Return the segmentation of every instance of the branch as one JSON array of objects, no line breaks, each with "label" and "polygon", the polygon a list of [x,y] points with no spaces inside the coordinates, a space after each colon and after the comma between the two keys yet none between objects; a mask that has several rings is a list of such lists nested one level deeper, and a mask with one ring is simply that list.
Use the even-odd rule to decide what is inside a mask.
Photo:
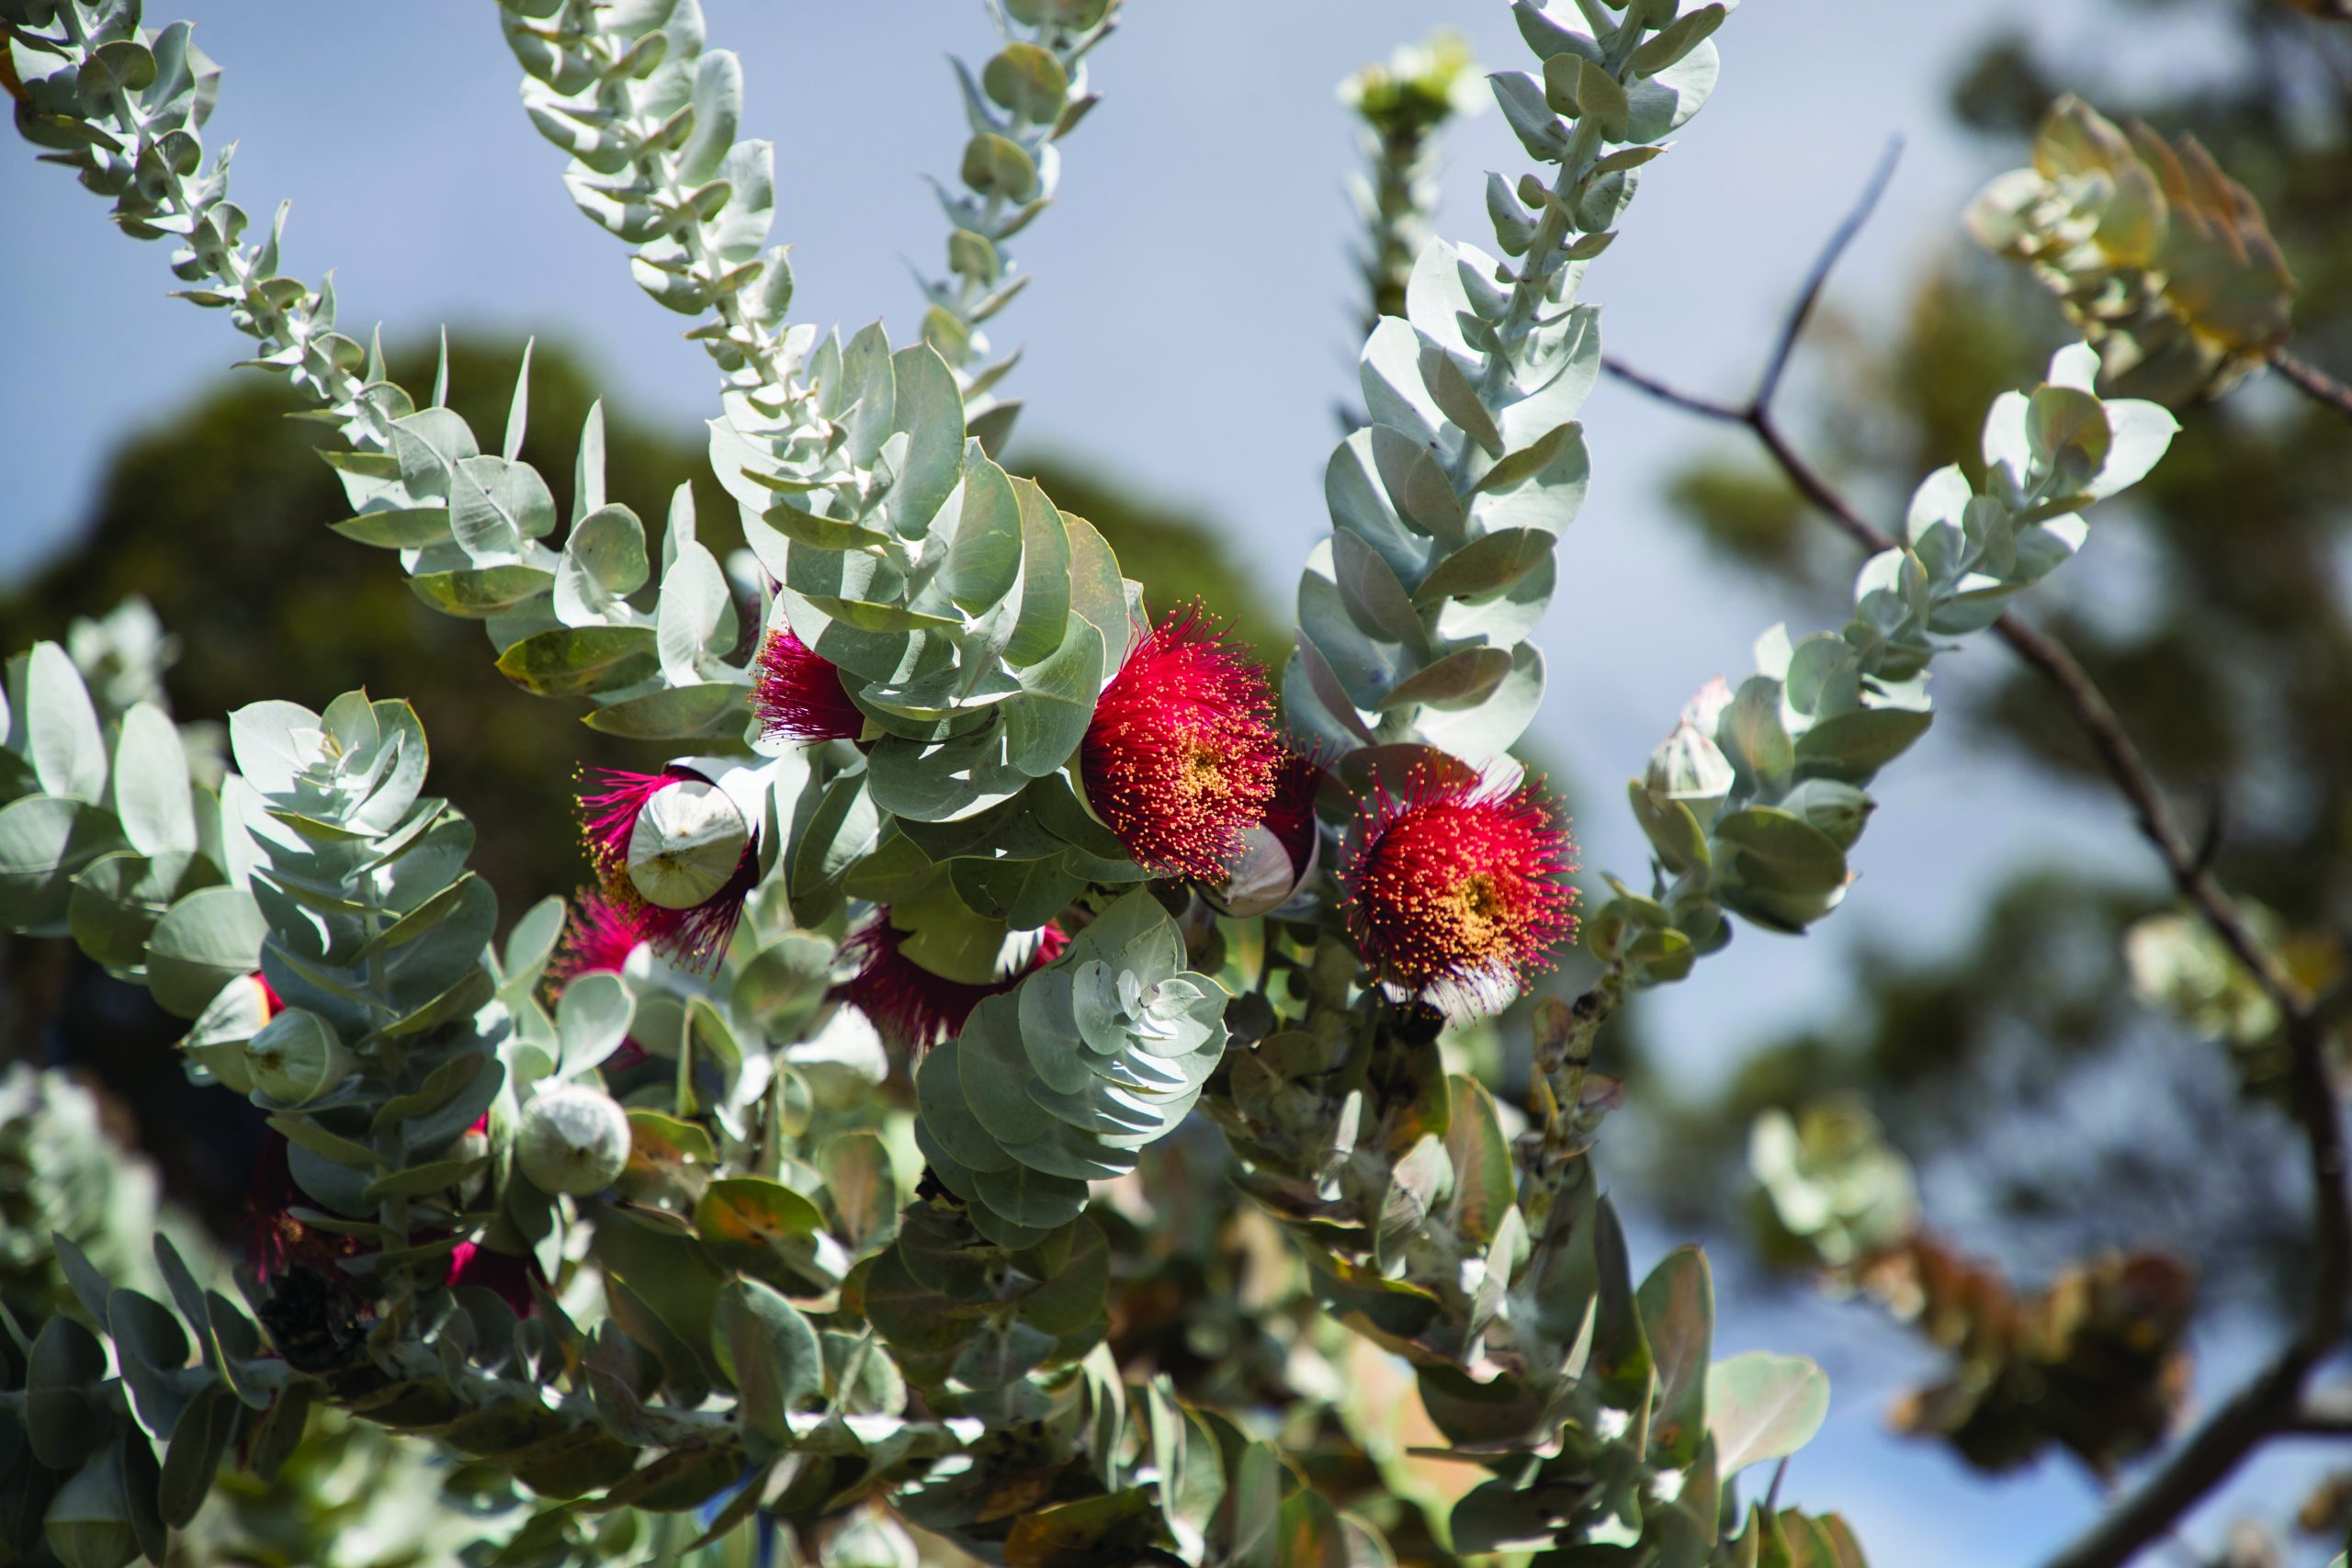
[{"label": "branch", "polygon": [[2352,1436],[2352,1385],[2341,1385],[2309,1393],[2283,1429],[2298,1435],[2319,1436]]},{"label": "branch", "polygon": [[[2049,1568],[2118,1568],[2166,1531],[2261,1442],[2286,1432],[2310,1429],[2301,1391],[2312,1371],[2338,1344],[2352,1295],[2352,1200],[2346,1188],[2346,1151],[2326,1049],[2329,1032],[2346,1003],[2341,994],[2316,1002],[2256,938],[2168,807],[2147,763],[2102,693],[2063,643],[2006,613],[1993,626],[2016,653],[2057,688],[2182,895],[2258,983],[2284,1019],[2292,1064],[2291,1111],[2304,1137],[2312,1180],[2315,1270],[2312,1302],[2299,1332],[2121,1505],[2050,1563]],[[1896,541],[1852,506],[1796,451],[1777,424],[1771,404],[1786,365],[1830,270],[1874,207],[1893,167],[1893,146],[1853,209],[1832,234],[1784,324],[1756,394],[1740,405],[1690,394],[1614,360],[1603,360],[1611,374],[1659,400],[1700,417],[1748,428],[1801,495],[1872,554],[1896,547]],[[2279,350],[2271,363],[2305,392],[2352,415],[2352,390]]]},{"label": "branch", "polygon": [[2267,356],[2268,362],[2289,383],[2315,401],[2352,418],[2352,387],[2335,378],[2281,345],[2272,349]]}]

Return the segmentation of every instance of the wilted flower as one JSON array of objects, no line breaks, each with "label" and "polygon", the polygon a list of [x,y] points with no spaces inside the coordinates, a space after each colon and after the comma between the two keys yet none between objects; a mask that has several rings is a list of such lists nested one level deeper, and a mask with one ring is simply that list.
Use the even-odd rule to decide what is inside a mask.
[{"label": "wilted flower", "polygon": [[1575,868],[1573,842],[1531,783],[1508,788],[1469,778],[1440,782],[1422,774],[1401,797],[1379,786],[1346,835],[1339,876],[1351,932],[1393,996],[1420,996],[1457,1013],[1492,1011],[1507,1000],[1529,973],[1550,967],[1549,950],[1574,932],[1576,891],[1565,879]]},{"label": "wilted flower", "polygon": [[1286,750],[1278,761],[1272,793],[1262,823],[1284,849],[1295,872],[1303,875],[1315,846],[1317,829],[1315,811],[1317,796],[1327,770],[1311,755]]},{"label": "wilted flower", "polygon": [[921,1051],[959,1033],[973,1009],[985,998],[1012,990],[1026,974],[1053,961],[1068,947],[1069,938],[1058,925],[1050,922],[1035,932],[1035,945],[1027,964],[1009,976],[989,984],[961,983],[931,972],[903,951],[909,934],[892,925],[887,907],[844,942],[842,952],[859,958],[859,972],[839,989],[840,998],[859,1009],[885,1039],[904,1049]]},{"label": "wilted flower", "polygon": [[1156,874],[1216,879],[1239,850],[1244,830],[1265,818],[1283,750],[1274,728],[1272,694],[1263,671],[1225,642],[1196,605],[1164,622],[1142,640],[1101,695],[1080,753],[1089,803],[1138,863]]},{"label": "wilted flower", "polygon": [[1317,838],[1314,802],[1326,771],[1311,756],[1286,750],[1277,763],[1274,788],[1262,820],[1245,829],[1239,852],[1227,860],[1222,879],[1201,889],[1216,910],[1234,918],[1250,918],[1272,911],[1289,901],[1314,866]]},{"label": "wilted flower", "polygon": [[804,645],[788,625],[780,624],[763,639],[756,660],[752,704],[764,738],[812,742],[839,739],[855,739],[863,731],[864,716],[844,689],[838,666]]},{"label": "wilted flower", "polygon": [[611,900],[638,935],[686,968],[707,968],[724,952],[757,878],[756,848],[741,813],[718,787],[686,768],[673,766],[657,774],[595,769],[593,784],[579,799],[583,843]]}]

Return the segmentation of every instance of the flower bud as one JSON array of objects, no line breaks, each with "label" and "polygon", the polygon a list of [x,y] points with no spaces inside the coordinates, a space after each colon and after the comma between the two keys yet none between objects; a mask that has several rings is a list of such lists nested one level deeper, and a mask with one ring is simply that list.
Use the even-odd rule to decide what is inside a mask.
[{"label": "flower bud", "polygon": [[558,1085],[541,1089],[522,1111],[515,1145],[517,1158],[526,1176],[544,1191],[578,1196],[599,1191],[616,1180],[627,1166],[631,1143],[629,1125],[621,1106],[602,1092],[577,1085]]},{"label": "flower bud", "polygon": [[342,1082],[355,1068],[356,1061],[326,1021],[302,1009],[288,1009],[277,1015],[246,1043],[244,1066],[255,1089],[281,1105],[291,1107],[311,1103]]},{"label": "flower bud", "polygon": [[1683,800],[1695,807],[1718,802],[1730,791],[1734,773],[1724,754],[1712,739],[1685,719],[1652,754],[1645,772],[1645,784],[1651,794],[1664,798]]},{"label": "flower bud", "polygon": [[43,1535],[51,1552],[68,1568],[122,1568],[139,1556],[141,1551],[130,1515],[119,1449],[110,1442],[56,1493],[43,1517]]}]

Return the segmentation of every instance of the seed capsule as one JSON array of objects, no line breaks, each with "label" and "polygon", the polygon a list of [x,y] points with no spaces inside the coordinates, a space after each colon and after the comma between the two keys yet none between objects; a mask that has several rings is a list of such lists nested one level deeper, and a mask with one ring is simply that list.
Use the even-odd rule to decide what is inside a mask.
[{"label": "seed capsule", "polygon": [[626,1114],[616,1101],[599,1091],[577,1085],[559,1085],[541,1089],[521,1112],[516,1143],[517,1158],[526,1176],[544,1191],[579,1196],[595,1192],[610,1185],[625,1169],[630,1150],[630,1132]]}]

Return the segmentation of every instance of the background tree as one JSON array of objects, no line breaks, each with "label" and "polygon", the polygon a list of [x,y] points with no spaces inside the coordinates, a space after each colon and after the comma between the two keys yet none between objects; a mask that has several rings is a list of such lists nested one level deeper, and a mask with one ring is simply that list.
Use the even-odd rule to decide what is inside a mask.
[{"label": "background tree", "polygon": [[[2262,937],[2301,984],[2320,994],[2341,981],[2352,818],[2352,622],[2341,569],[2352,510],[2352,423],[2327,395],[2307,396],[2308,367],[2352,365],[2352,29],[2276,0],[2213,0],[2207,5],[2132,4],[2127,13],[2195,13],[2217,39],[2192,85],[2128,91],[2103,80],[2098,60],[2060,56],[2018,36],[1996,40],[1955,73],[1951,110],[2004,164],[2019,164],[2054,102],[2078,93],[2116,122],[2143,118],[2165,138],[2193,137],[2256,199],[2294,276],[2291,360],[2238,388],[2169,389],[2183,403],[2184,431],[2103,552],[2034,613],[2098,682],[2199,842],[2200,863],[2253,906]],[[2292,1319],[2311,1289],[2310,1190],[2278,1110],[2289,1091],[2279,1019],[2144,871],[2069,857],[2020,867],[1984,900],[1969,946],[1928,957],[1866,943],[1854,961],[1859,1008],[1821,1026],[1762,1044],[1715,1096],[1690,1096],[1653,1176],[1661,1201],[1693,1219],[1749,1187],[1750,1125],[1765,1108],[1817,1106],[1806,1149],[1826,1168],[1851,1156],[1829,1100],[1860,1095],[1923,1173],[1927,1221],[1951,1215],[1960,1246],[1992,1263],[1976,1309],[1939,1322],[1912,1275],[1904,1310],[1967,1359],[1969,1326],[2007,1311],[2007,1273],[2028,1292],[2106,1251],[2155,1246],[2195,1269],[2199,1323]],[[1833,314],[1811,336],[1787,439],[1864,514],[1892,524],[1901,484],[1938,455],[1964,450],[1981,400],[2077,330],[2026,270],[1977,252],[1942,252],[1910,290],[1889,342]],[[1828,599],[1853,568],[1854,551],[1774,457],[1729,435],[1674,482],[1678,513],[1706,538],[1796,590]],[[2052,684],[2019,661],[1988,659],[1969,672],[1963,719],[2041,790],[2102,789],[2102,762]],[[2017,1441],[1960,1443],[1973,1462],[2005,1469],[2066,1438],[2046,1422]],[[2119,1456],[2068,1443],[2102,1470]],[[2339,1511],[2320,1508],[2313,1528],[2341,1529]]]}]

